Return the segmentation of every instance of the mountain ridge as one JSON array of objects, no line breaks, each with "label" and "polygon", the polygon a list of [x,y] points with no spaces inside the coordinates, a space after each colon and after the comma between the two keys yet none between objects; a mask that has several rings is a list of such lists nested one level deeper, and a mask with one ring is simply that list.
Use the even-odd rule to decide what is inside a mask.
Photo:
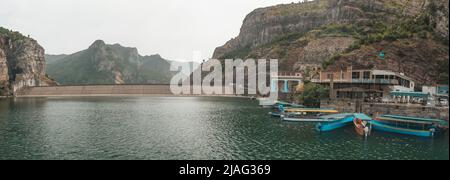
[{"label": "mountain ridge", "polygon": [[[404,73],[418,81],[418,84],[448,83],[448,69],[442,71],[440,67],[448,63],[448,1],[440,0],[317,0],[309,2],[286,4],[257,9],[251,12],[244,20],[239,35],[216,49],[213,56],[214,59],[253,58],[279,59],[281,71],[299,71],[304,73],[305,77],[313,78],[318,76],[318,70],[339,67],[345,65],[363,68],[383,68]],[[387,52],[386,61],[381,61],[376,56],[381,51]],[[402,66],[400,62],[406,62]]]},{"label": "mountain ridge", "polygon": [[[136,47],[126,47],[117,43],[113,44],[107,44],[102,40],[96,40],[87,49],[68,55],[64,55],[59,59],[52,59],[48,65],[47,73],[62,85],[66,85],[83,84],[87,85],[92,84],[168,84],[175,73],[170,71],[170,61],[163,58],[158,54],[141,56]],[[53,55],[47,55],[47,57],[56,57]]]}]

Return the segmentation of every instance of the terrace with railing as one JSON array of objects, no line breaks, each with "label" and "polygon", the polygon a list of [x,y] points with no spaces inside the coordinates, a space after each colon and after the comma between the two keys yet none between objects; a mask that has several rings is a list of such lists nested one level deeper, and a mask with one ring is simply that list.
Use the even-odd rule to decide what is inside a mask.
[{"label": "terrace with railing", "polygon": [[[338,80],[333,80],[334,83],[351,83],[370,84],[380,84],[391,85],[395,85],[399,84],[399,81],[395,79],[336,79]],[[323,80],[317,79],[313,79],[312,82],[317,83],[331,83],[332,80],[330,79],[321,79]]]}]

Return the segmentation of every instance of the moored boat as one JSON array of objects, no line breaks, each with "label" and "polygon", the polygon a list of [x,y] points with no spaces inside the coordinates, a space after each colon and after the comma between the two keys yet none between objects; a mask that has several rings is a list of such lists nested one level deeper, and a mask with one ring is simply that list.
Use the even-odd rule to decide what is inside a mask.
[{"label": "moored boat", "polygon": [[280,112],[269,112],[268,114],[273,117],[280,118],[282,115],[282,113]]},{"label": "moored boat", "polygon": [[352,114],[339,114],[333,119],[329,119],[329,121],[327,122],[321,122],[316,125],[316,129],[321,132],[333,131],[334,130],[344,127],[351,124],[352,123],[354,118]]},{"label": "moored boat", "polygon": [[305,108],[292,108],[290,109],[286,109],[285,108],[284,113],[281,117],[283,121],[300,122],[319,122],[330,121],[327,119],[322,117],[325,115],[336,114],[339,112],[337,110],[331,109],[325,109]]},{"label": "moored boat", "polygon": [[289,108],[304,108],[305,106],[299,104],[293,103],[284,102],[280,101],[276,101],[274,106],[277,107],[281,105],[284,107]]},{"label": "moored boat", "polygon": [[283,102],[279,101],[275,101],[273,105],[271,105],[272,109],[279,110],[280,105],[281,106],[285,108],[286,109],[304,108],[304,106],[299,104],[291,103]]},{"label": "moored boat", "polygon": [[269,115],[273,116],[271,117],[281,118],[285,113],[286,107],[285,109],[284,105],[278,105],[277,108],[274,108],[275,111],[269,112]]},{"label": "moored boat", "polygon": [[369,136],[372,128],[371,129],[370,121],[373,119],[364,114],[354,114],[354,118],[353,121],[355,128],[356,131],[359,135],[367,137]]},{"label": "moored boat", "polygon": [[424,137],[433,137],[436,133],[441,131],[445,128],[442,127],[448,127],[448,122],[444,121],[445,120],[433,119],[425,118],[411,117],[392,115],[384,115],[374,118],[371,122],[372,127],[376,130],[394,133]]}]

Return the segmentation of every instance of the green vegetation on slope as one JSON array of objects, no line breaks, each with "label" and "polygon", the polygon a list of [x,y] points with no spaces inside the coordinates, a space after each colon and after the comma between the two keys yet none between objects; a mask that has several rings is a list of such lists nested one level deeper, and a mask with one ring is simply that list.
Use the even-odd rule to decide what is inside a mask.
[{"label": "green vegetation on slope", "polygon": [[287,4],[275,6],[270,9],[269,13],[283,16],[287,16],[294,15],[302,13],[311,13],[318,12],[326,10],[329,6],[329,3],[325,0],[316,0],[312,1]]},{"label": "green vegetation on slope", "polygon": [[320,107],[320,100],[328,97],[329,93],[329,89],[321,85],[310,82],[306,82],[304,86],[304,91],[299,97],[299,99],[305,106],[310,107]]},{"label": "green vegetation on slope", "polygon": [[45,58],[46,62],[47,65],[58,61],[63,59],[68,56],[63,54],[59,55],[51,55],[45,54]]},{"label": "green vegetation on slope", "polygon": [[10,30],[2,27],[0,27],[0,34],[6,35],[8,37],[13,41],[23,40],[27,38],[30,39],[32,38],[26,37],[19,32]]},{"label": "green vegetation on slope", "polygon": [[372,22],[355,26],[343,24],[344,25],[329,25],[321,28],[320,32],[328,35],[331,34],[345,36],[351,36],[359,40],[351,46],[346,49],[343,53],[338,53],[328,58],[323,64],[323,68],[326,68],[330,65],[334,64],[335,60],[339,59],[343,55],[351,52],[358,49],[362,46],[366,45],[370,45],[374,43],[384,41],[388,41],[392,42],[401,39],[413,38],[430,39],[438,39],[434,33],[432,28],[433,26],[429,20],[429,16],[426,14],[422,14],[419,18],[415,19],[409,19],[411,18],[400,20],[394,24],[389,25],[383,22],[377,21]]},{"label": "green vegetation on slope", "polygon": [[247,57],[252,50],[250,46],[246,46],[248,47],[244,47],[231,52],[227,53],[218,59],[228,59],[243,58]]}]

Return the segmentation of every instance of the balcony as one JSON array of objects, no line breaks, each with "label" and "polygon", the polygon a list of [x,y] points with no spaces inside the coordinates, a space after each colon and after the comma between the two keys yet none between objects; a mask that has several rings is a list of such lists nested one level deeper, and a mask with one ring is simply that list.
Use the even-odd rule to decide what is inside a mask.
[{"label": "balcony", "polygon": [[[379,79],[351,79],[353,80],[345,79],[339,79],[337,80],[333,80],[334,83],[351,83],[368,84],[380,84],[391,85],[395,85],[399,84],[399,81],[397,80]],[[315,83],[329,83],[332,81],[329,79],[322,80],[316,79],[315,79],[311,81]]]}]

